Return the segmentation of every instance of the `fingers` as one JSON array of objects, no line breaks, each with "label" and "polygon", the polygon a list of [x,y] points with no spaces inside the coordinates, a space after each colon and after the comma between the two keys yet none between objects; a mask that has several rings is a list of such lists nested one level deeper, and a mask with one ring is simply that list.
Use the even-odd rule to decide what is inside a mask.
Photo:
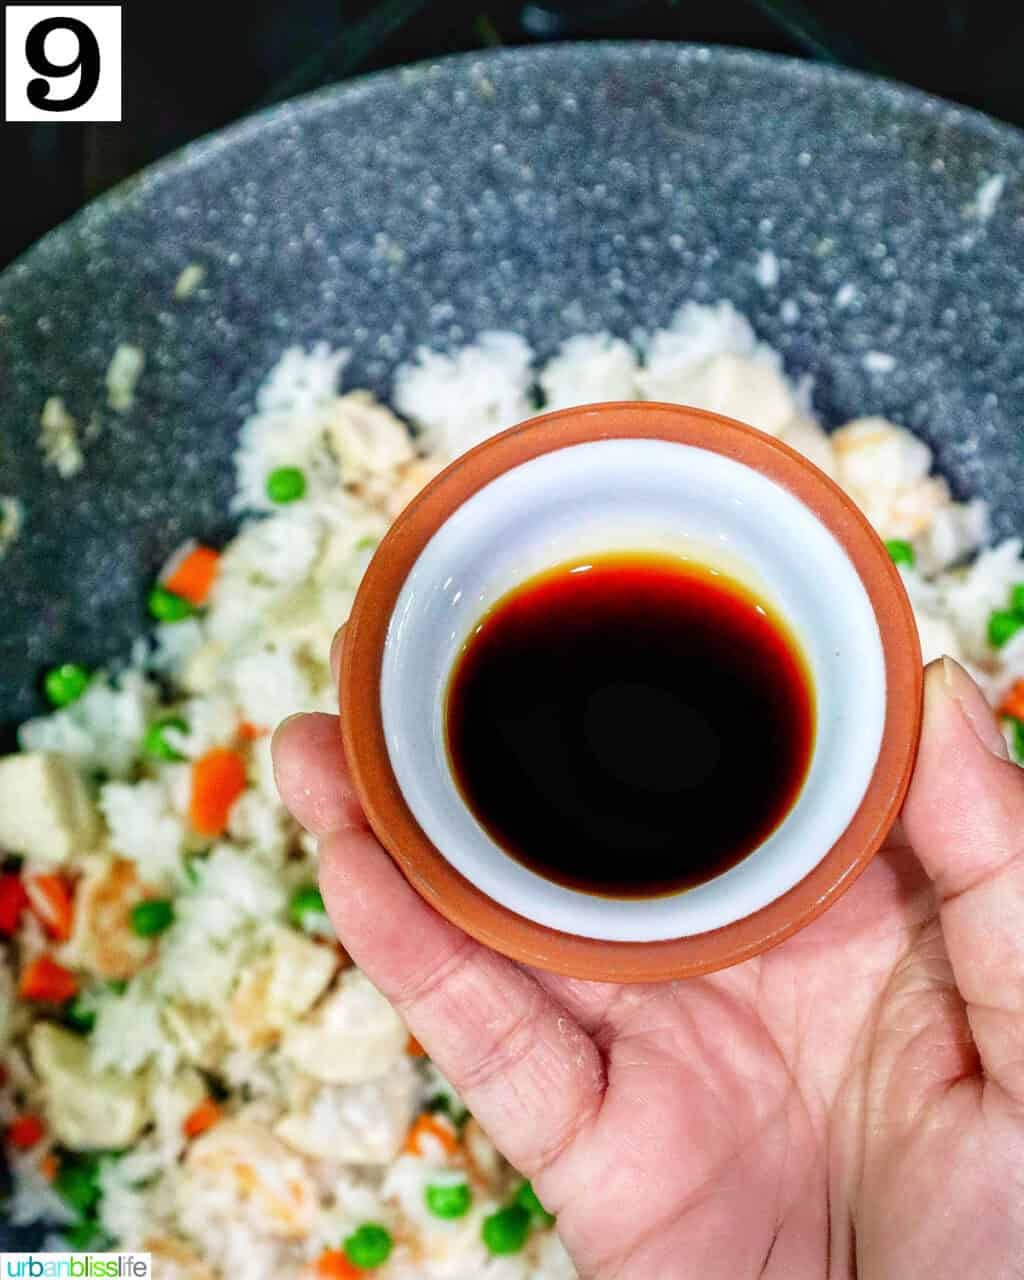
[{"label": "fingers", "polygon": [[1018,1101],[1024,1102],[1024,780],[1016,766],[1009,762],[1000,730],[983,696],[964,671],[948,658],[930,665],[926,673],[923,730],[918,760],[902,818],[908,838],[937,891],[943,937],[958,988],[966,1002],[971,1028],[986,1074]]},{"label": "fingers", "polygon": [[299,823],[318,838],[345,827],[366,827],[366,822],[348,775],[339,725],[337,717],[319,713],[292,716],[284,721],[275,733],[272,745],[275,779],[284,803]]},{"label": "fingers", "polygon": [[355,961],[396,1008],[512,1164],[531,1177],[551,1163],[598,1111],[603,1091],[603,1068],[596,1048],[570,1016],[557,1006],[533,979],[504,958],[479,945],[437,915],[408,885],[392,862],[368,833],[342,832],[328,838],[321,848],[321,886],[334,926]]},{"label": "fingers", "polygon": [[284,799],[300,822],[321,838],[320,883],[328,911],[345,949],[395,1007],[505,1155],[529,1177],[546,1168],[596,1114],[604,1094],[603,1064],[597,1049],[570,1015],[526,972],[475,942],[437,915],[412,889],[369,831],[351,822],[355,798],[345,772],[337,721],[333,717],[305,716],[285,722],[274,739],[275,770]]}]

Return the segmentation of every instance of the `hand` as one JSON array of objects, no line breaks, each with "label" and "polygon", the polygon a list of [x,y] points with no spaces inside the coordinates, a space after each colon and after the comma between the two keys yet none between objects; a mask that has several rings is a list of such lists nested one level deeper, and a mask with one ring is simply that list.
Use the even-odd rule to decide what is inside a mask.
[{"label": "hand", "polygon": [[833,909],[772,952],[706,978],[640,987],[571,981],[516,965],[474,942],[434,913],[413,891],[368,830],[350,786],[335,718],[309,715],[286,722],[274,743],[278,784],[295,817],[321,840],[321,886],[333,923],[351,956],[391,1001],[511,1163],[530,1178],[584,1277],[615,1280],[871,1277],[996,1280],[1024,1275],[1024,784],[982,695],[956,663],[944,659],[927,668],[922,746],[899,832]]}]

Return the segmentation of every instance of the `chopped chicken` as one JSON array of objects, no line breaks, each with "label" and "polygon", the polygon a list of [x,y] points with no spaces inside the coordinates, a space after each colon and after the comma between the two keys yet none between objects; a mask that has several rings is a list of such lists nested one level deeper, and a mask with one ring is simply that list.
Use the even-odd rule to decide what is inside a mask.
[{"label": "chopped chicken", "polygon": [[302,1071],[326,1083],[345,1084],[374,1079],[391,1069],[404,1055],[407,1038],[406,1028],[392,1007],[361,972],[353,968],[343,974],[336,988],[308,1017],[292,1026],[281,1042],[281,1053]]},{"label": "chopped chicken", "polygon": [[236,1210],[258,1234],[297,1239],[303,1239],[312,1227],[318,1207],[314,1184],[303,1162],[278,1138],[249,1120],[223,1120],[197,1138],[188,1149],[178,1192],[180,1200],[201,1203],[208,1195],[223,1205],[226,1196],[233,1201]]},{"label": "chopped chicken", "polygon": [[214,1071],[218,1069],[230,1047],[224,1031],[223,1019],[208,1008],[179,1001],[171,1001],[162,1010],[162,1021],[171,1039],[179,1050],[184,1060],[204,1070]]},{"label": "chopped chicken", "polygon": [[302,1110],[288,1114],[275,1125],[275,1133],[295,1149],[309,1156],[341,1163],[376,1165],[387,1164],[398,1155],[414,1117],[417,1085],[415,1070],[406,1058],[378,1079],[344,1086],[321,1086]]},{"label": "chopped chicken", "polygon": [[149,1118],[146,1097],[146,1077],[140,1073],[130,1077],[111,1070],[96,1071],[91,1067],[88,1039],[48,1022],[39,1022],[32,1027],[29,1037],[29,1048],[34,1067],[45,1088],[45,1109],[49,1126],[57,1140],[76,1150],[125,1147],[134,1142]]},{"label": "chopped chicken", "polygon": [[65,758],[54,753],[19,753],[0,759],[0,849],[21,855],[39,865],[56,866],[75,856],[91,852],[99,831],[96,809],[81,778]]},{"label": "chopped chicken", "polygon": [[359,490],[364,496],[385,497],[391,490],[392,472],[414,458],[414,449],[409,431],[403,422],[369,392],[358,390],[335,399],[326,426],[327,438],[340,467],[342,483],[348,488]]},{"label": "chopped chicken", "polygon": [[154,952],[154,941],[137,935],[131,925],[131,908],[147,896],[145,887],[139,879],[133,861],[97,854],[84,859],[84,873],[76,891],[73,931],[65,951],[65,959],[102,979],[125,979],[131,977],[150,961]]},{"label": "chopped chicken", "polygon": [[308,1012],[327,988],[339,966],[340,958],[333,948],[314,942],[293,930],[283,928],[276,931],[266,954],[244,973],[230,1001],[226,1022],[227,1034],[234,1044],[247,1049],[261,1049],[271,1045],[287,1027]]}]

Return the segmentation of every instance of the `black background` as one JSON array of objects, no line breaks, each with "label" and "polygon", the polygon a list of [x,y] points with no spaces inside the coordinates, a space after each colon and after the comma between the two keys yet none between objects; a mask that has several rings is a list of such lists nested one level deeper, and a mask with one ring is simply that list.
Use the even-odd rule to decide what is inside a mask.
[{"label": "black background", "polygon": [[0,161],[5,175],[0,217],[0,266],[92,197],[162,155],[263,105],[365,72],[455,52],[560,39],[647,38],[734,44],[825,60],[887,75],[982,109],[1013,123],[1024,124],[1024,9],[1001,0],[539,0],[531,4],[516,0],[251,0],[247,2],[158,4],[153,0],[129,0],[125,5],[125,118],[122,124],[0,125]]}]

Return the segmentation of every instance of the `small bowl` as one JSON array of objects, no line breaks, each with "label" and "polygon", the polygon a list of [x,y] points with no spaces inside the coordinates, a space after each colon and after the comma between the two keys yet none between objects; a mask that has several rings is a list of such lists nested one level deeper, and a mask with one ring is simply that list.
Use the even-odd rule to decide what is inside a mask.
[{"label": "small bowl", "polygon": [[[361,583],[346,631],[340,681],[343,739],[355,786],[373,829],[416,890],[444,916],[487,945],[519,961],[570,976],[622,982],[686,977],[732,965],[771,947],[814,919],[852,883],[884,840],[898,814],[912,770],[920,722],[922,665],[915,621],[898,572],[866,519],[832,481],[790,447],[740,422],[676,404],[613,403],[549,413],[493,438],[455,461],[404,510],[382,542]],[[444,738],[444,699],[449,675],[465,640],[482,614],[505,593],[538,572],[578,556],[619,550],[664,552],[722,569],[769,599],[800,641],[813,676],[817,706],[815,745],[803,791],[778,828],[739,864],[696,888],[652,899],[616,899],[589,894],[545,880],[503,852],[471,814],[452,779]]]}]

